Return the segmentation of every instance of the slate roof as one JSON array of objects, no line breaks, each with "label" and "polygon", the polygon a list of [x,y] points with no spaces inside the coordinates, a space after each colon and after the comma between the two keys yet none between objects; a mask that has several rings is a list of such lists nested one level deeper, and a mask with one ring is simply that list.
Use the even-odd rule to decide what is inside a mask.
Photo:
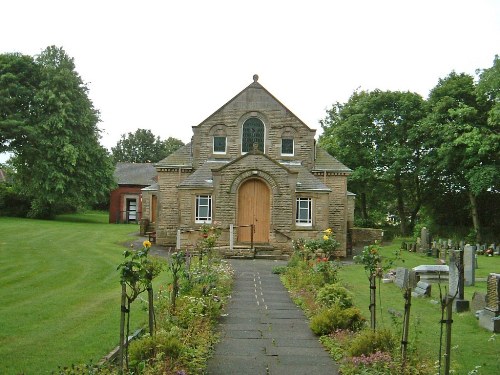
[{"label": "slate roof", "polygon": [[141,189],[141,191],[158,191],[159,189],[159,184],[157,183],[155,183],[153,184]]},{"label": "slate roof", "polygon": [[156,169],[152,163],[130,163],[118,162],[115,169],[114,175],[116,182],[120,185],[133,185],[148,186],[154,183],[157,175]]},{"label": "slate roof", "polygon": [[179,188],[213,188],[212,169],[220,168],[228,163],[228,161],[218,161],[208,160],[198,169],[183,181],[179,186]]},{"label": "slate roof", "polygon": [[[178,187],[187,189],[194,188],[213,188],[212,170],[221,168],[222,167],[228,165],[229,161],[209,160],[183,181]],[[313,175],[303,166],[299,163],[294,163],[280,162],[281,166],[286,170],[297,173],[297,181],[296,190],[297,192],[304,191],[323,191],[327,192],[331,191],[322,181]]]},{"label": "slate roof", "polygon": [[155,164],[156,167],[192,167],[193,163],[193,160],[191,143],[188,143],[175,151],[164,159]]},{"label": "slate roof", "polygon": [[301,165],[291,164],[290,165],[284,164],[287,168],[288,167],[291,171],[298,172],[296,188],[296,192],[307,191],[324,191],[329,192],[332,190],[316,177],[309,172],[305,167]]},{"label": "slate roof", "polygon": [[315,165],[313,169],[315,171],[328,171],[344,173],[349,173],[353,171],[343,164],[331,155],[325,150],[317,146],[316,151],[316,156]]}]

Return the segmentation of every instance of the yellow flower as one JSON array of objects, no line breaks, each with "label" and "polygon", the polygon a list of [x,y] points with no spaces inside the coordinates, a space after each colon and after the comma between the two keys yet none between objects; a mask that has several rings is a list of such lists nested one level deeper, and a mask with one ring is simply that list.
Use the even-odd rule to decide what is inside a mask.
[{"label": "yellow flower", "polygon": [[325,230],[324,233],[328,234],[328,235],[332,234],[332,230],[333,229],[329,228]]},{"label": "yellow flower", "polygon": [[150,248],[152,244],[151,243],[150,241],[146,240],[143,242],[143,247],[148,248]]},{"label": "yellow flower", "polygon": [[329,236],[328,235],[324,235],[323,237],[323,241],[324,239],[325,241],[329,239]]}]

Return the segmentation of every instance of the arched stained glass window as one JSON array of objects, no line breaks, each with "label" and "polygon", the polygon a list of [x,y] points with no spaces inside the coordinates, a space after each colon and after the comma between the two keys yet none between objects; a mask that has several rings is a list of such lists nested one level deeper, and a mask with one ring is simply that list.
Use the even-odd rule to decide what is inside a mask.
[{"label": "arched stained glass window", "polygon": [[250,152],[253,148],[253,144],[257,142],[258,150],[264,152],[264,147],[265,127],[262,121],[255,117],[253,117],[246,120],[243,125],[242,142],[242,153]]}]

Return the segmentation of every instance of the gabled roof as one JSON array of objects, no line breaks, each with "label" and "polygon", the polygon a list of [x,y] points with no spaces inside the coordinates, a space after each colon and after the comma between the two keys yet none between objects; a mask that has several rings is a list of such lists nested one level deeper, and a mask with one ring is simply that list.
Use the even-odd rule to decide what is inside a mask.
[{"label": "gabled roof", "polygon": [[200,126],[212,117],[222,110],[246,91],[251,88],[255,88],[262,89],[266,93],[282,107],[308,129],[314,132],[317,130],[311,128],[307,125],[297,116],[291,111],[280,101],[273,95],[263,86],[258,82],[258,77],[257,73],[253,77],[253,82],[241,91],[218,109],[199,124],[193,127]]},{"label": "gabled roof", "polygon": [[316,159],[315,159],[313,171],[328,171],[342,173],[350,173],[353,171],[343,164],[331,155],[325,150],[320,147],[316,147]]},{"label": "gabled roof", "polygon": [[184,180],[178,187],[181,188],[213,188],[212,170],[219,168],[227,164],[227,161],[222,161],[208,160],[198,169]]},{"label": "gabled roof", "polygon": [[154,183],[157,175],[156,169],[152,163],[130,163],[118,162],[115,169],[114,175],[116,182],[120,185],[133,185],[148,186]]},{"label": "gabled roof", "polygon": [[161,168],[170,167],[192,167],[193,163],[193,160],[191,143],[187,143],[187,144],[181,147],[168,156],[164,159],[155,164],[155,167]]},{"label": "gabled roof", "polygon": [[301,165],[292,164],[286,166],[293,171],[298,172],[296,187],[295,192],[315,191],[324,191],[329,192],[332,190],[316,177],[309,172],[305,167]]}]

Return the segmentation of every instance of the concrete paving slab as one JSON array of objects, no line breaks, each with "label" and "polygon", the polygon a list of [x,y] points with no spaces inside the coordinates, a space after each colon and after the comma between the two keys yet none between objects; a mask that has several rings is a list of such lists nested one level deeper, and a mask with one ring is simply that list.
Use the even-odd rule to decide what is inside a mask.
[{"label": "concrete paving slab", "polygon": [[272,274],[272,269],[278,265],[286,265],[285,261],[257,260],[230,260],[235,272],[232,297],[225,312],[227,316],[221,318],[219,326],[221,341],[215,346],[215,355],[208,361],[207,374],[212,375],[250,374],[255,375],[338,375],[337,366],[321,345],[310,329],[308,321],[302,311],[293,304],[287,291],[280,282],[278,275]]}]

